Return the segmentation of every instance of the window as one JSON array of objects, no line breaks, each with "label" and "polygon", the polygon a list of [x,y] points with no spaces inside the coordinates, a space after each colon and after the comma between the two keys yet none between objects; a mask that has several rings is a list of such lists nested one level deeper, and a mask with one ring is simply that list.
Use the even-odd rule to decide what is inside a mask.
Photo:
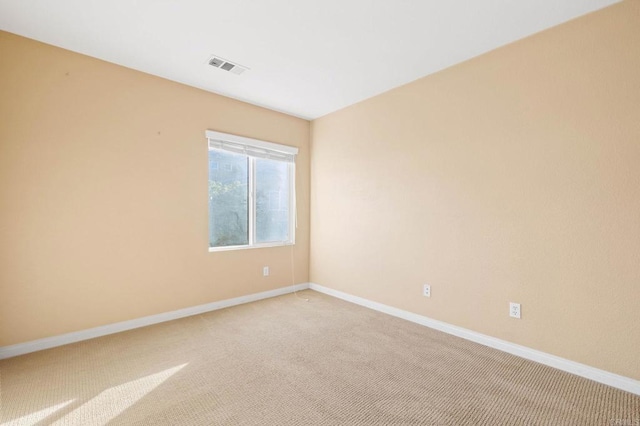
[{"label": "window", "polygon": [[256,247],[264,247],[295,243],[295,157],[298,152],[297,148],[207,130],[209,171],[209,251]]}]

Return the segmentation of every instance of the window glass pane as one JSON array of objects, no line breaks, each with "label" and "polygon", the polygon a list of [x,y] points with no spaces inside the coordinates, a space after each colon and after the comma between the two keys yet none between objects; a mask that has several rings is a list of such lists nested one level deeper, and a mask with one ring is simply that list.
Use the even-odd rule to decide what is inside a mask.
[{"label": "window glass pane", "polygon": [[209,241],[210,247],[220,247],[238,245],[245,245],[249,244],[248,233],[249,210],[248,205],[248,156],[215,150],[209,150]]},{"label": "window glass pane", "polygon": [[264,159],[255,159],[256,187],[256,242],[260,243],[271,242],[284,242],[289,241],[289,210],[290,188],[288,168],[288,163]]}]

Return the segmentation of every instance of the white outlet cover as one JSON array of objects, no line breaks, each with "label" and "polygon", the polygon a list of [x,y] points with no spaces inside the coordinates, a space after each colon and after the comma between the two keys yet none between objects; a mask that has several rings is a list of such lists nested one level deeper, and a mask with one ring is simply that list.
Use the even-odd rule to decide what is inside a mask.
[{"label": "white outlet cover", "polygon": [[270,271],[268,266],[264,266],[266,267],[263,267],[263,276],[269,276]]},{"label": "white outlet cover", "polygon": [[423,295],[426,297],[430,297],[430,285],[428,284],[424,284],[423,287]]},{"label": "white outlet cover", "polygon": [[509,307],[509,313],[510,317],[521,319],[521,305],[518,303],[510,302]]}]

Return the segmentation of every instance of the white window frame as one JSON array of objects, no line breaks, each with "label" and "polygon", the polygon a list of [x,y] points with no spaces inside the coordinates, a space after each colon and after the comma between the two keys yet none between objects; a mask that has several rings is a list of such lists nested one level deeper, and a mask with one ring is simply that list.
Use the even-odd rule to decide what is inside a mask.
[{"label": "white window frame", "polygon": [[[208,143],[208,150],[213,149],[246,155],[248,159],[248,245],[243,245],[212,247],[208,248],[209,252],[225,251],[258,248],[285,246],[295,244],[295,234],[297,223],[295,172],[295,158],[298,152],[298,148],[210,130],[205,133]],[[263,243],[256,243],[255,238],[256,210],[256,188],[255,165],[257,157],[277,160],[287,163],[289,182],[289,240]]]}]

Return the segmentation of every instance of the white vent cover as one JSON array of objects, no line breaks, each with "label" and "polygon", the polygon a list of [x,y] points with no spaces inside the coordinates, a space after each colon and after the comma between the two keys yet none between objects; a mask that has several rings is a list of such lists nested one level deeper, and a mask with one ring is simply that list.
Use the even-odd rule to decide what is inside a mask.
[{"label": "white vent cover", "polygon": [[209,58],[208,63],[209,65],[238,75],[250,69],[249,68],[227,60],[216,55],[213,55]]}]

